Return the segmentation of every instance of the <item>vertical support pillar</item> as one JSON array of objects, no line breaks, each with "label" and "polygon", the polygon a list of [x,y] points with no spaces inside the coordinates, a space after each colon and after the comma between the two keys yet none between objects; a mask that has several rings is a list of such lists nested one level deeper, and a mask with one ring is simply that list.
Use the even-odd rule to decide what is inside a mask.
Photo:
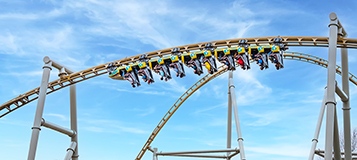
[{"label": "vertical support pillar", "polygon": [[[343,102],[343,123],[344,137],[344,141],[345,147],[344,145],[345,156],[345,160],[352,160],[351,141],[351,129],[350,110],[350,98],[348,98],[348,100]],[[348,59],[348,55],[347,48],[341,48],[341,60],[342,80],[342,88],[347,97],[350,97],[349,90],[349,78]]]},{"label": "vertical support pillar", "polygon": [[75,153],[75,151],[77,143],[72,141],[70,147],[67,149],[67,153],[64,159],[65,160],[71,160],[71,158]]},{"label": "vertical support pillar", "polygon": [[[232,102],[230,88],[231,84],[229,79],[233,78],[233,76],[230,72],[228,81],[228,108],[227,125],[227,149],[230,149],[231,147],[231,134],[232,130],[231,132],[232,126]],[[229,156],[230,154],[230,152],[227,152],[227,160],[230,160]]]},{"label": "vertical support pillar", "polygon": [[340,147],[339,134],[338,123],[337,118],[337,114],[336,107],[333,109],[335,110],[334,119],[334,140],[333,144],[334,150],[334,160],[341,160],[341,152]]},{"label": "vertical support pillar", "polygon": [[312,142],[313,142],[310,150],[309,159],[307,160],[313,160],[315,152],[316,147],[318,142],[318,139],[322,123],[325,109],[326,97],[327,91],[325,88],[325,91],[319,115],[317,125],[315,130],[314,139],[313,137]]},{"label": "vertical support pillar", "polygon": [[158,148],[153,148],[153,152],[154,150],[153,155],[153,160],[158,160],[158,158],[157,154]]},{"label": "vertical support pillar", "polygon": [[243,143],[243,139],[242,137],[240,125],[238,113],[236,98],[235,93],[235,87],[233,81],[233,71],[229,71],[229,82],[230,84],[229,89],[230,89],[232,105],[234,113],[236,129],[237,131],[238,143],[240,151],[240,159],[242,160],[246,160],[245,155]]},{"label": "vertical support pillar", "polygon": [[76,85],[74,84],[70,86],[70,114],[71,130],[75,131],[76,133],[74,137],[71,137],[71,141],[76,143],[76,147],[72,156],[72,160],[78,160],[79,155],[78,154],[78,139],[77,122],[77,111],[76,94]]},{"label": "vertical support pillar", "polygon": [[51,68],[52,62],[48,62],[47,64],[45,61],[45,64],[43,68],[43,73],[40,88],[39,92],[39,96],[36,110],[34,122],[32,129],[32,134],[31,138],[29,151],[28,156],[28,160],[34,160],[35,158],[37,148],[39,133],[41,129],[40,127],[43,114],[45,100],[47,92],[49,79]]},{"label": "vertical support pillar", "polygon": [[337,41],[338,27],[338,21],[337,16],[334,12],[329,15],[330,20],[329,29],[330,27],[329,38],[329,47],[328,68],[327,86],[326,113],[326,121],[325,154],[325,159],[327,160],[331,160],[332,158],[333,135],[334,133],[334,109],[336,105],[335,98],[335,88],[336,60]]}]

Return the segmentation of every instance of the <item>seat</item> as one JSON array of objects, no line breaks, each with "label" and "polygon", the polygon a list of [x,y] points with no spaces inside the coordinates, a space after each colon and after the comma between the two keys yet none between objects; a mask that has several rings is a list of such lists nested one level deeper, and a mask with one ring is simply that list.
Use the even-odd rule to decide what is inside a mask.
[{"label": "seat", "polygon": [[171,75],[169,68],[171,61],[169,57],[162,57],[157,59],[151,60],[150,60],[149,64],[151,69],[156,73],[157,73],[162,77],[159,79],[167,81],[172,78]]},{"label": "seat", "polygon": [[282,41],[283,41],[282,38],[278,37],[277,37],[273,39],[273,43],[271,45],[271,49],[272,53],[269,55],[269,59],[270,59],[272,63],[274,63],[277,70],[284,68],[283,56],[283,52],[287,49],[288,49]]},{"label": "seat", "polygon": [[214,45],[211,43],[207,43],[206,45],[205,43],[205,47],[202,51],[204,56],[202,59],[202,63],[207,69],[210,74],[212,74],[218,71],[217,66],[215,59],[214,53],[213,55],[215,48],[211,45]]},{"label": "seat", "polygon": [[228,70],[233,70],[237,69],[235,67],[234,54],[230,52],[230,48],[217,48],[215,51],[215,55],[219,62],[220,62],[226,65]]},{"label": "seat", "polygon": [[125,66],[126,73],[124,73],[124,79],[128,80],[131,84],[133,88],[137,87],[141,85],[139,80],[138,77],[137,73],[138,69],[137,70],[138,66],[135,62],[135,64],[132,64]]},{"label": "seat", "polygon": [[180,77],[181,78],[185,76],[185,73],[182,61],[179,57],[181,57],[181,53],[179,48],[175,48],[171,50],[172,54],[170,57],[171,63],[170,62],[169,67],[173,69],[176,73],[176,77]]},{"label": "seat", "polygon": [[147,65],[148,60],[147,59],[143,59],[143,60],[140,61],[142,62],[138,62],[139,69],[138,71],[138,75],[142,77],[143,80],[149,84],[153,83],[155,82],[153,77],[151,69]]}]

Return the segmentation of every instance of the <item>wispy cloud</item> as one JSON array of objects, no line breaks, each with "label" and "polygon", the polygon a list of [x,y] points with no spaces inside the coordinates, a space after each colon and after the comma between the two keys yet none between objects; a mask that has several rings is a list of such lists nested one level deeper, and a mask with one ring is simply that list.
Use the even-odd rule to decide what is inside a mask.
[{"label": "wispy cloud", "polygon": [[244,148],[247,150],[248,152],[248,150],[252,152],[267,154],[272,155],[276,155],[294,157],[300,157],[300,158],[304,157],[304,158],[308,155],[309,151],[309,149],[306,145],[302,144],[288,144],[282,143],[284,144],[263,145],[265,146],[257,147],[252,147],[248,146]]},{"label": "wispy cloud", "polygon": [[30,71],[26,72],[26,71],[24,72],[16,72],[4,73],[0,73],[0,75],[11,76],[23,77],[34,76],[41,76],[43,73],[43,71]]},{"label": "wispy cloud", "polygon": [[271,111],[273,112],[260,113],[246,112],[246,114],[250,115],[253,119],[257,119],[254,122],[248,123],[248,125],[253,126],[263,126],[268,125],[274,122],[280,121],[282,118],[281,116],[285,114],[282,112],[277,112]]},{"label": "wispy cloud", "polygon": [[88,127],[84,127],[85,130],[93,132],[100,132],[98,133],[103,132],[104,132],[104,129],[99,127],[90,126]]},{"label": "wispy cloud", "polygon": [[236,93],[237,101],[240,105],[245,105],[257,103],[261,100],[266,98],[269,97],[272,92],[272,89],[268,86],[260,82],[257,78],[256,74],[256,70],[252,69],[251,71],[247,72],[246,72],[239,70],[234,74],[235,84],[235,89]]},{"label": "wispy cloud", "polygon": [[141,113],[137,115],[142,116],[146,116],[154,113],[156,109],[155,107],[150,107],[146,108],[142,108],[144,109],[138,108],[133,108],[133,112],[134,111]]},{"label": "wispy cloud", "polygon": [[123,89],[118,89],[116,90],[122,92],[137,93],[143,94],[156,95],[164,95],[165,93],[166,92],[151,91],[136,90],[132,89],[131,90]]},{"label": "wispy cloud", "polygon": [[90,125],[85,127],[86,130],[94,132],[102,132],[119,134],[123,132],[129,133],[142,134],[146,134],[150,132],[137,128],[133,127],[129,127],[121,122],[116,120],[102,119],[80,119],[80,121],[86,123],[86,125]]},{"label": "wispy cloud", "polygon": [[268,125],[272,123],[278,122],[291,116],[295,115],[299,113],[299,109],[295,108],[289,108],[277,107],[279,108],[274,108],[274,110],[262,111],[249,111],[243,112],[246,114],[250,116],[253,120],[253,122],[246,123],[248,124],[246,125],[255,126],[264,126]]},{"label": "wispy cloud", "polygon": [[195,111],[194,114],[200,114],[204,112],[213,110],[219,108],[226,108],[227,107],[227,103],[221,103],[223,104],[219,104],[214,106],[208,107],[201,109]]},{"label": "wispy cloud", "polygon": [[70,119],[64,115],[60,114],[52,113],[45,113],[44,116],[49,116],[58,118],[63,121],[67,121]]},{"label": "wispy cloud", "polygon": [[29,20],[33,20],[38,19],[38,15],[34,14],[29,14],[13,13],[8,13],[6,14],[0,14],[0,19],[14,19]]}]

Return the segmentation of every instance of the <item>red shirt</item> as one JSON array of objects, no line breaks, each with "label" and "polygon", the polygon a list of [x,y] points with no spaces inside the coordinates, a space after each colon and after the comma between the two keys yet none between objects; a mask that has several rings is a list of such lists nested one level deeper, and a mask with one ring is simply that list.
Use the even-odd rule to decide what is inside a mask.
[{"label": "red shirt", "polygon": [[239,57],[238,61],[239,65],[243,66],[243,62]]}]

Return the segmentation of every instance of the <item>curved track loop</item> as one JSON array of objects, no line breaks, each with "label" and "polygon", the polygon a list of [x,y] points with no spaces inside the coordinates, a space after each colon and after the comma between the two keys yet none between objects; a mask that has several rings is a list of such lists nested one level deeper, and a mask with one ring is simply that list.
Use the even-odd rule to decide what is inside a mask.
[{"label": "curved track loop", "polygon": [[227,68],[224,66],[220,66],[218,71],[212,75],[208,74],[199,80],[186,91],[174,104],[164,116],[159,123],[150,136],[142,149],[139,153],[136,159],[136,160],[140,160],[154,139],[158,133],[166,123],[169,119],[176,111],[186,99],[190,97],[196,91],[211,80],[219,76],[227,71]]},{"label": "curved track loop", "polygon": [[[158,133],[166,123],[169,119],[176,111],[186,99],[187,99],[196,91],[205,84],[209,82],[211,80],[219,76],[227,71],[228,70],[224,67],[222,66],[218,69],[220,69],[217,73],[212,75],[208,74],[206,75],[198,81],[185,92],[174,104],[165,115],[161,120],[150,136],[147,141],[142,148],[136,158],[136,160],[140,160]],[[315,56],[310,55],[296,52],[285,52],[284,55],[284,59],[286,59],[297,60],[314,64],[327,68],[328,61]],[[349,79],[353,84],[357,86],[357,77],[350,73],[349,74]],[[336,65],[336,72],[341,75],[341,67]]]},{"label": "curved track loop", "polygon": [[[328,64],[328,61],[324,59],[314,56],[306,54],[295,52],[285,52],[283,56],[284,56],[284,60],[285,59],[297,60],[314,64],[319,65],[325,68],[327,68]],[[357,77],[354,75],[350,73],[349,74],[349,79],[353,84],[357,86]],[[336,66],[336,73],[340,75],[341,75],[341,67],[337,65]]]},{"label": "curved track loop", "polygon": [[[248,44],[255,44],[255,45],[272,43],[272,42],[275,37],[255,37],[251,38],[244,38],[223,40],[206,42],[199,43],[169,48],[161,50],[145,53],[150,58],[171,54],[171,49],[176,48],[180,48],[181,51],[189,51],[193,50],[202,49],[206,43],[213,43],[215,47],[227,46],[238,45],[238,40],[246,39]],[[50,82],[48,86],[47,94],[53,93],[58,90],[73,84],[107,73],[106,68],[109,63],[100,65],[81,71],[77,72],[67,76],[67,79],[62,80],[60,79]],[[15,98],[5,103],[0,106],[0,111],[8,109],[4,113],[0,115],[0,118],[17,109],[37,99],[39,92],[39,87],[38,87]],[[328,37],[320,37],[286,36],[282,37],[284,43],[288,46],[301,46],[324,47],[328,47]],[[342,48],[352,48],[357,49],[357,39],[343,38],[339,38],[337,42],[337,47]],[[141,54],[138,55],[111,62],[110,63],[115,63],[116,66],[129,64],[129,63],[138,61]]]}]

